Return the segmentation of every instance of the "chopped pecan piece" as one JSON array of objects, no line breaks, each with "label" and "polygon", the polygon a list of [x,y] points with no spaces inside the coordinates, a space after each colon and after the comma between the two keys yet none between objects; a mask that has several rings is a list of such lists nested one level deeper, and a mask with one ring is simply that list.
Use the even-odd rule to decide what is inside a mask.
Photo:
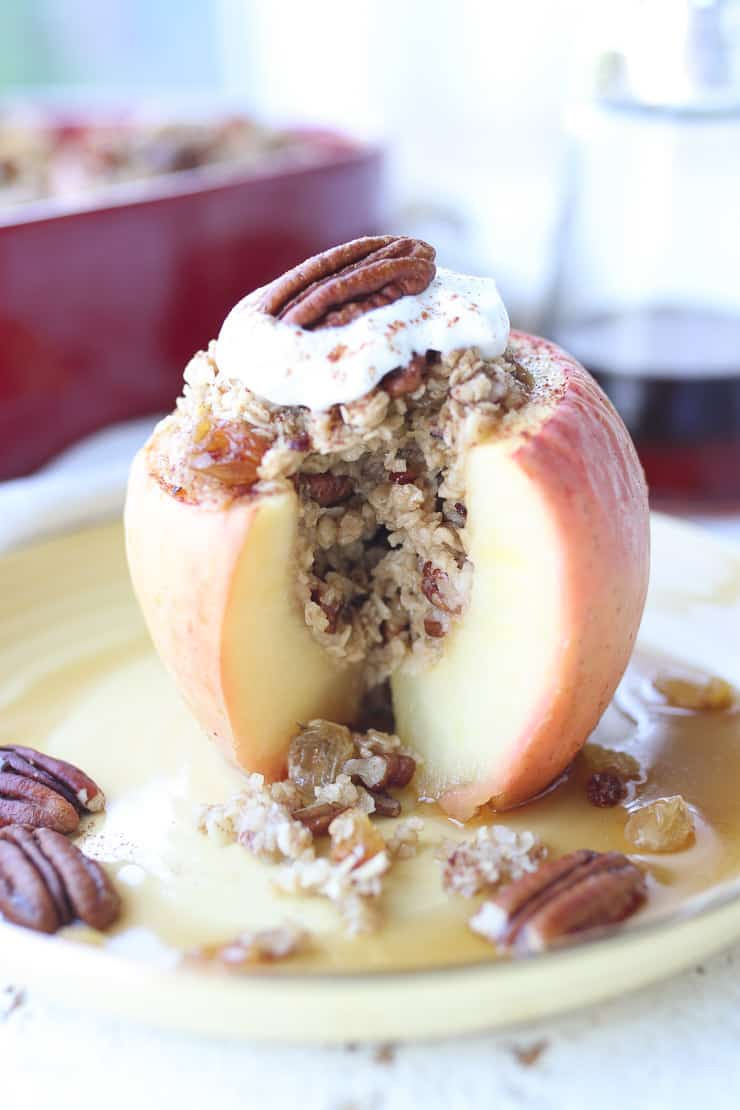
[{"label": "chopped pecan piece", "polygon": [[430,284],[436,273],[434,249],[423,241],[397,236],[363,237],[330,249],[309,259],[272,282],[264,294],[261,305],[263,311],[290,324],[310,329],[344,325],[371,310],[394,302],[404,296],[421,293]]},{"label": "chopped pecan piece", "polygon": [[453,615],[459,614],[462,607],[449,597],[447,588],[449,584],[448,574],[428,561],[423,564],[421,587],[422,592],[430,603],[443,612]]},{"label": "chopped pecan piece", "polygon": [[302,807],[293,811],[293,818],[299,821],[310,830],[313,836],[327,835],[330,826],[336,817],[345,811],[347,807],[340,804],[326,803],[316,803],[311,805]]},{"label": "chopped pecan piece", "polygon": [[416,760],[410,756],[396,752],[387,757],[389,762],[388,781],[388,786],[402,788],[408,785],[416,772]]},{"label": "chopped pecan piece", "polygon": [[234,971],[252,968],[257,965],[281,961],[300,953],[309,945],[309,934],[306,930],[287,922],[272,928],[245,931],[225,944],[198,948],[186,954],[186,962],[194,966],[206,967],[215,965]]},{"label": "chopped pecan piece", "polygon": [[405,787],[411,781],[416,769],[416,762],[412,757],[395,752],[376,752],[363,757],[350,759],[344,764],[344,773],[358,779],[370,791],[383,790],[387,787]]},{"label": "chopped pecan piece", "polygon": [[320,587],[311,591],[311,600],[320,607],[326,618],[326,626],[324,630],[326,633],[331,635],[336,632],[340,615],[343,607],[339,602],[328,602],[323,599]]},{"label": "chopped pecan piece", "polygon": [[383,791],[375,791],[372,796],[375,804],[374,812],[377,816],[382,817],[396,818],[401,814],[401,803],[395,798]]},{"label": "chopped pecan piece", "polygon": [[619,923],[636,911],[646,899],[646,889],[644,875],[627,857],[617,852],[599,853],[588,850],[581,850],[544,864],[535,871],[502,887],[494,898],[486,902],[471,920],[470,927],[506,951],[514,949],[523,953],[541,951],[584,932]]},{"label": "chopped pecan piece", "polygon": [[415,392],[422,384],[427,363],[426,356],[422,354],[415,354],[407,366],[396,369],[385,375],[381,382],[381,386],[388,394],[392,398]]},{"label": "chopped pecan piece", "polygon": [[427,617],[424,621],[424,629],[426,634],[432,638],[441,638],[445,636],[447,630],[444,624],[438,619]]},{"label": "chopped pecan piece", "polygon": [[345,475],[336,475],[327,473],[319,474],[305,474],[300,477],[300,482],[307,495],[323,507],[334,507],[347,501],[352,496],[354,489],[352,479]]},{"label": "chopped pecan piece", "polygon": [[50,934],[77,918],[94,929],[103,929],[114,922],[120,912],[120,900],[105,872],[97,862],[83,855],[76,846],[59,833],[51,829],[14,825],[0,830],[0,912],[9,922]]},{"label": "chopped pecan piece", "polygon": [[344,764],[343,772],[360,781],[369,791],[381,790],[388,784],[389,774],[389,759],[382,755],[371,755],[367,757],[350,759]]},{"label": "chopped pecan piece", "polygon": [[357,810],[349,810],[332,821],[329,831],[331,838],[331,857],[336,863],[352,856],[355,868],[374,856],[386,850],[386,843],[383,837],[366,814]]}]

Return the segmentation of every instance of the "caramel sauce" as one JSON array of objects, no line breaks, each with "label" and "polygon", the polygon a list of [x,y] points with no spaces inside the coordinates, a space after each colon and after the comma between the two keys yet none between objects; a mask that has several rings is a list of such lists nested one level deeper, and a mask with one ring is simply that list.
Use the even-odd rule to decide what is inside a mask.
[{"label": "caramel sauce", "polygon": [[[304,955],[265,967],[265,973],[399,970],[497,959],[495,951],[466,927],[480,900],[447,895],[442,889],[436,852],[442,839],[461,839],[471,832],[448,819],[432,804],[416,803],[410,788],[401,793],[404,817],[416,813],[426,821],[418,857],[394,864],[381,902],[385,923],[378,933],[353,939],[342,935],[334,908],[322,899],[280,896],[271,889],[272,868],[254,859],[237,844],[222,844],[196,830],[197,804],[225,800],[239,789],[241,777],[204,738],[177,697],[139,632],[132,643],[113,642],[49,670],[4,699],[0,742],[27,742],[78,763],[103,785],[110,801],[105,816],[88,818],[77,843],[107,865],[122,895],[125,909],[119,927],[103,937],[74,925],[65,935],[159,964],[176,966],[187,950],[226,943],[244,929],[271,927],[289,918],[311,930],[313,943]],[[652,683],[657,675],[695,676],[669,659],[639,654],[590,743],[632,756],[639,767],[620,806],[597,808],[588,801],[586,785],[593,768],[581,754],[561,780],[541,797],[507,813],[481,812],[476,823],[499,823],[536,832],[554,856],[580,848],[626,851],[648,869],[650,893],[646,907],[626,926],[669,914],[697,896],[740,876],[740,704],[719,712],[693,712],[668,706]],[[680,793],[694,810],[695,836],[685,851],[652,855],[636,853],[623,836],[628,813],[648,801]],[[377,827],[391,829],[392,822],[379,819]]]}]

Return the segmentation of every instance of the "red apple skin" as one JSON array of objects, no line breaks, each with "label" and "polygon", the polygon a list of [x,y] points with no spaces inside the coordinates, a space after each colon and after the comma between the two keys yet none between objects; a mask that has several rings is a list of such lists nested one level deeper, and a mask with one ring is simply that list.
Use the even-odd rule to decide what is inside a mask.
[{"label": "red apple skin", "polygon": [[[193,715],[228,753],[232,753],[230,715],[224,699],[221,672],[222,621],[237,559],[249,533],[256,510],[255,501],[236,502],[228,512],[214,512],[203,506],[180,502],[160,486],[150,472],[149,451],[145,448],[136,456],[130,473],[126,511],[127,555],[137,595],[159,655],[170,670]],[[188,596],[179,587],[186,576]]]},{"label": "red apple skin", "polygon": [[608,399],[586,370],[558,346],[539,338],[512,331],[512,342],[521,352],[544,355],[565,374],[561,394],[551,414],[516,446],[512,460],[541,492],[562,538],[563,639],[558,669],[533,706],[530,721],[514,745],[506,772],[448,790],[439,800],[450,816],[465,820],[490,799],[500,810],[514,806],[543,791],[564,771],[588,738],[611,700],[632,653],[646,598],[649,569],[649,507],[644,474],[628,431]]},{"label": "red apple skin", "polygon": [[[286,632],[300,640],[298,665],[290,655],[294,642],[275,636],[271,616],[292,598],[289,550],[265,551],[265,530],[272,515],[292,525],[297,517],[294,494],[257,499],[240,498],[223,507],[177,500],[156,480],[156,440],[137,454],[130,473],[125,515],[127,554],[133,585],[155,647],[194,716],[236,765],[274,781],[285,776],[288,744],[300,721],[323,715],[339,721],[350,721],[356,712],[360,694],[358,678],[349,670],[337,671],[302,622],[298,609]],[[274,529],[275,543],[290,549],[291,529]],[[269,585],[276,566],[285,566],[275,588]],[[245,628],[242,650],[233,650],[242,623]],[[244,553],[251,561],[245,592]],[[271,610],[267,594],[278,597]]]}]

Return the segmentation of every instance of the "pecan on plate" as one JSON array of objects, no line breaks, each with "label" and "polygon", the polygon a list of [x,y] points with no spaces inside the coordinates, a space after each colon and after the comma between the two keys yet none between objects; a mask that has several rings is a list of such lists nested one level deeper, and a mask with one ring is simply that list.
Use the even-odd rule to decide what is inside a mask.
[{"label": "pecan on plate", "polygon": [[104,795],[96,783],[74,765],[24,746],[13,745],[0,748],[0,827],[16,823],[51,828],[62,833],[74,832],[78,828],[80,813],[101,811],[105,805]]},{"label": "pecan on plate", "polygon": [[420,240],[396,236],[377,236],[353,240],[312,257],[275,280],[267,288],[261,302],[262,311],[287,323],[309,329],[344,325],[371,310],[395,302],[404,296],[421,293],[432,281],[436,273],[434,248]]},{"label": "pecan on plate", "polygon": [[49,934],[77,919],[96,929],[103,929],[113,923],[120,911],[120,900],[107,875],[97,862],[87,857],[73,844],[62,835],[49,828],[33,828],[22,825],[11,825],[0,830],[0,915],[12,923]]},{"label": "pecan on plate", "polygon": [[616,852],[599,853],[589,850],[580,850],[555,860],[544,863],[535,871],[507,884],[491,899],[483,904],[470,923],[471,928],[504,950],[514,950],[523,954],[541,951],[588,931],[619,923],[636,911],[646,899],[646,889],[644,875],[626,856]]}]

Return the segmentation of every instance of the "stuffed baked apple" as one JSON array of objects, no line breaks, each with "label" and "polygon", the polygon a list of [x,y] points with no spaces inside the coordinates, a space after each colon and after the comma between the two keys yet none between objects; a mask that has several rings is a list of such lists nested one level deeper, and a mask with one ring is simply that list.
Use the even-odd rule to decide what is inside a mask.
[{"label": "stuffed baked apple", "polygon": [[388,236],[357,240],[321,254],[246,297],[229,313],[217,341],[190,361],[175,412],[161,423],[133,464],[126,509],[127,546],[132,579],[157,650],[198,720],[241,768],[275,779],[284,776],[288,746],[300,722],[319,717],[351,724],[366,693],[389,680],[398,734],[423,759],[415,782],[451,815],[466,820],[483,802],[509,808],[547,787],[567,766],[602,716],[630,656],[644,603],[648,570],[648,510],[644,479],[632,443],[618,415],[583,367],[545,340],[511,331],[494,282],[436,269],[433,248],[416,240]]}]

